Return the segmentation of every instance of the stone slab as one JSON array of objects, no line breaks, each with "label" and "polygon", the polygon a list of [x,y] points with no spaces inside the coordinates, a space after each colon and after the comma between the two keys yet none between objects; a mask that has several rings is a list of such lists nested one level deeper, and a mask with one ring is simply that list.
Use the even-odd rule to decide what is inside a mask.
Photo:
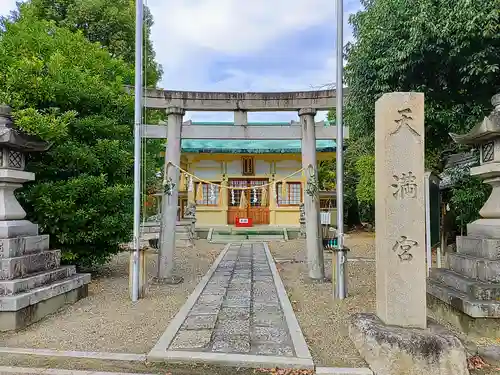
[{"label": "stone slab", "polygon": [[411,92],[394,92],[383,95],[375,104],[375,217],[377,231],[376,242],[376,307],[377,315],[387,324],[408,327],[425,328],[427,321],[425,303],[426,299],[425,286],[427,272],[425,254],[424,148],[425,143],[424,114],[424,94]]},{"label": "stone slab", "polygon": [[496,239],[488,238],[482,238],[467,236],[457,236],[456,241],[457,253],[462,254],[469,255],[481,258],[484,258],[492,260],[500,260],[500,238]]},{"label": "stone slab", "polygon": [[470,236],[475,237],[496,238],[500,238],[500,219],[479,219],[471,223],[467,224],[467,234]]},{"label": "stone slab", "polygon": [[24,277],[34,272],[56,269],[60,266],[61,252],[60,250],[48,250],[42,252],[24,255],[18,257],[6,258],[0,259],[0,280],[11,280]]},{"label": "stone slab", "polygon": [[18,311],[29,306],[71,291],[89,283],[92,280],[90,274],[76,274],[62,280],[56,281],[50,284],[33,289],[26,292],[10,296],[6,296],[0,297],[0,312],[13,311]]},{"label": "stone slab", "polygon": [[[427,295],[427,308],[435,316],[447,322],[455,327],[460,331],[468,335],[482,338],[487,337],[496,340],[500,335],[500,319],[493,319],[489,317],[472,317],[460,310],[450,303],[451,301],[446,302],[434,296],[434,288],[429,288],[429,291]],[[460,307],[461,300],[458,299],[455,305]]]},{"label": "stone slab", "polygon": [[213,315],[206,314],[208,315],[196,315],[188,316],[185,321],[181,329],[188,330],[213,330],[215,327],[217,319],[217,314],[211,314]]},{"label": "stone slab", "polygon": [[10,296],[24,292],[53,282],[59,280],[67,278],[75,274],[76,270],[75,266],[64,266],[59,268],[30,275],[24,278],[4,281],[0,281],[0,296]]},{"label": "stone slab", "polygon": [[429,278],[459,291],[468,294],[472,299],[483,300],[500,300],[500,283],[486,283],[465,277],[458,273],[448,269],[431,268]]},{"label": "stone slab", "polygon": [[[88,284],[83,284],[57,294],[55,294],[46,299],[40,300],[15,311],[10,311],[0,310],[0,331],[2,332],[21,329],[44,318],[44,317],[57,311],[66,304],[70,304],[88,296]],[[2,303],[2,298],[0,298],[0,307]]]},{"label": "stone slab", "polygon": [[5,258],[16,257],[32,253],[44,251],[49,249],[49,235],[39,235],[37,236],[33,236],[10,238],[0,238],[0,258]]},{"label": "stone slab", "polygon": [[435,333],[423,329],[413,328],[406,328],[386,325],[376,316],[372,314],[355,314],[349,320],[349,335],[355,346],[374,373],[388,375],[468,375],[466,351],[459,339],[455,336]]},{"label": "stone slab", "polygon": [[471,278],[486,282],[500,283],[500,260],[492,260],[475,257],[470,255],[454,253],[450,253],[448,256],[449,268],[456,272]]},{"label": "stone slab", "polygon": [[208,329],[202,330],[180,330],[171,344],[169,348],[176,349],[202,349],[207,348],[211,341],[212,330]]},{"label": "stone slab", "polygon": [[454,289],[430,279],[427,283],[427,293],[450,305],[471,317],[476,318],[500,318],[500,301],[485,301],[472,299],[469,295]]},{"label": "stone slab", "polygon": [[27,220],[13,220],[11,221],[0,221],[0,238],[10,238],[28,236],[36,236],[39,234],[38,229],[38,225],[34,224]]}]

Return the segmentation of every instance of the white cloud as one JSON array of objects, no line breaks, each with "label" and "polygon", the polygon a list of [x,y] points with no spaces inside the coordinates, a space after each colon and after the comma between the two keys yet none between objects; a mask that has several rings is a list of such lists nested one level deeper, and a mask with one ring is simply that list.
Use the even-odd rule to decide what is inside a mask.
[{"label": "white cloud", "polygon": [[[236,65],[226,68],[222,75],[225,79],[215,82],[210,81],[209,68],[214,55],[225,56],[250,56],[270,47],[280,39],[314,26],[335,22],[335,0],[191,0],[145,0],[145,4],[151,9],[155,22],[152,32],[152,37],[158,61],[163,65],[165,73],[161,86],[168,89],[216,91],[272,91],[307,90],[335,81],[335,34],[331,36],[331,52],[320,68],[304,70],[291,77],[280,73],[264,74],[257,72],[246,72]],[[6,14],[15,7],[15,0],[0,0],[0,14]],[[360,8],[359,0],[344,0],[344,11]],[[344,26],[345,40],[352,38],[345,14]]]},{"label": "white cloud", "polygon": [[150,0],[148,5],[158,21],[160,15],[166,15],[155,27],[155,37],[164,37],[174,43],[193,45],[210,49],[223,53],[247,53],[257,50],[270,43],[277,38],[290,32],[295,31],[319,24],[333,18],[335,10],[334,2],[330,0],[255,0],[251,1],[241,0],[196,0],[178,1]]},{"label": "white cloud", "polygon": [[0,0],[0,15],[8,15],[12,10],[16,9],[16,0]]}]

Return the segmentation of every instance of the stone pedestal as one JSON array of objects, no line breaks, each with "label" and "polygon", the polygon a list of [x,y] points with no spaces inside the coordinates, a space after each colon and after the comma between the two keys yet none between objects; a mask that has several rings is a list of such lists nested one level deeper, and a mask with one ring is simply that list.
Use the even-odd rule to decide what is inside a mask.
[{"label": "stone pedestal", "polygon": [[6,331],[20,329],[56,311],[65,304],[77,301],[87,295],[87,285],[90,281],[90,274],[77,274],[74,266],[60,266],[61,250],[49,250],[49,235],[39,235],[38,226],[24,219],[26,214],[13,194],[24,182],[34,180],[34,174],[24,171],[25,161],[24,152],[44,151],[49,147],[46,143],[25,135],[11,127],[10,108],[0,105],[0,303],[0,331]]},{"label": "stone pedestal", "polygon": [[375,374],[392,375],[468,375],[465,349],[459,339],[452,335],[432,332],[427,330],[388,326],[373,314],[356,314],[351,317],[349,324],[349,336],[362,356]]},{"label": "stone pedestal", "polygon": [[467,236],[457,236],[457,252],[448,255],[448,269],[432,269],[428,281],[428,306],[434,313],[450,322],[467,333],[495,338],[500,337],[500,95],[496,94],[492,99],[494,110],[478,124],[466,135],[450,135],[458,143],[480,147],[480,165],[469,170],[471,174],[479,177],[492,186],[491,195],[480,211],[481,218],[467,225]]}]

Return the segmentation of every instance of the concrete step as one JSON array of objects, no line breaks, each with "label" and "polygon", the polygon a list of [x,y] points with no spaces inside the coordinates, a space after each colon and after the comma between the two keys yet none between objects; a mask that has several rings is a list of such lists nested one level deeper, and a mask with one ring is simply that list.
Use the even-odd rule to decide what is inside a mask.
[{"label": "concrete step", "polygon": [[480,238],[469,236],[457,236],[456,239],[457,252],[461,254],[469,255],[481,258],[484,258],[492,260],[500,260],[500,239]]},{"label": "concrete step", "polygon": [[49,235],[40,235],[36,236],[28,236],[24,237],[8,238],[0,239],[0,258],[7,258],[16,257],[29,254],[43,251],[49,249]]},{"label": "concrete step", "polygon": [[455,253],[451,253],[448,257],[450,269],[467,277],[485,282],[500,283],[500,260],[492,260],[464,254]]},{"label": "concrete step", "polygon": [[24,292],[37,287],[51,283],[55,281],[64,279],[76,274],[76,270],[75,266],[64,266],[53,270],[45,271],[34,274],[32,274],[24,278],[4,281],[0,281],[0,296],[9,296]]},{"label": "concrete step", "polygon": [[44,285],[16,295],[0,297],[0,312],[11,311],[17,311],[25,307],[36,304],[40,302],[65,293],[91,282],[91,274],[74,274],[62,280],[57,280],[49,284]]},{"label": "concrete step", "polygon": [[42,252],[24,255],[17,257],[6,258],[0,259],[0,280],[11,280],[28,276],[31,273],[42,271],[55,269],[60,266],[61,252],[60,250],[50,250]]},{"label": "concrete step", "polygon": [[427,293],[442,301],[447,304],[456,308],[468,315],[474,318],[500,318],[500,301],[484,301],[473,299],[467,294],[450,287],[432,279],[427,279]]},{"label": "concrete step", "polygon": [[441,268],[431,268],[430,275],[430,279],[431,279],[440,283],[467,294],[474,299],[481,300],[496,300],[500,299],[500,284],[492,283],[486,283],[468,278],[452,270]]}]

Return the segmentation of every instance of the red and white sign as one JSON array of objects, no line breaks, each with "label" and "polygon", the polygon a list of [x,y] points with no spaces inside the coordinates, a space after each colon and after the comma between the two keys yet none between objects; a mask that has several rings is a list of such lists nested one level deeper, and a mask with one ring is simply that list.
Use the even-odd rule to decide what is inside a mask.
[{"label": "red and white sign", "polygon": [[252,219],[250,218],[242,218],[236,217],[235,224],[236,227],[252,227],[253,225]]}]

